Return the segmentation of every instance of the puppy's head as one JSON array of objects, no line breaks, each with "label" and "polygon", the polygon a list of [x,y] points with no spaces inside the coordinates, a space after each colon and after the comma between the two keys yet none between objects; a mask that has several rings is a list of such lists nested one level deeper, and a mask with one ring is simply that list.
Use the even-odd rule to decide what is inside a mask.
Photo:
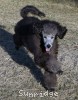
[{"label": "puppy's head", "polygon": [[50,24],[45,24],[43,27],[42,35],[43,39],[46,52],[49,52],[51,49],[53,45],[57,32],[56,27],[54,25]]},{"label": "puppy's head", "polygon": [[54,21],[45,21],[47,20],[43,21],[43,23],[37,23],[35,24],[33,30],[34,28],[35,33],[39,34],[41,38],[42,44],[43,47],[43,44],[46,52],[50,52],[50,51],[53,46],[54,40],[55,40],[57,36],[61,39],[63,39],[63,38],[65,35],[67,31],[66,27],[61,26],[60,24]]},{"label": "puppy's head", "polygon": [[61,26],[59,23],[55,22],[50,22],[43,25],[43,27],[42,34],[45,48],[46,52],[49,52],[50,51],[57,36],[61,39],[63,39],[63,38],[65,35],[67,31],[66,27]]}]

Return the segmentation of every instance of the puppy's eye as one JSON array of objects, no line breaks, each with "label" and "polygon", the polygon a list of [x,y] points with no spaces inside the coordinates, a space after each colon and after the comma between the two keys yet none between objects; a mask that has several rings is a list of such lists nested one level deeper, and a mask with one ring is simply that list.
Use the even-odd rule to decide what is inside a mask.
[{"label": "puppy's eye", "polygon": [[51,37],[52,40],[54,37]]},{"label": "puppy's eye", "polygon": [[44,36],[45,39],[48,37]]}]

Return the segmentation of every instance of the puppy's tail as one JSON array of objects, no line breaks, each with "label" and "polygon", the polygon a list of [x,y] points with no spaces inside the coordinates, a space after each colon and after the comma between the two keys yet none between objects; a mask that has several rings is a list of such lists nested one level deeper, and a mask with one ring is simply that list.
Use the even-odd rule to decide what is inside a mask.
[{"label": "puppy's tail", "polygon": [[26,18],[28,14],[29,13],[40,16],[41,18],[41,16],[45,17],[45,14],[36,8],[36,7],[29,5],[30,6],[25,6],[25,7],[21,9],[20,15],[24,18]]}]

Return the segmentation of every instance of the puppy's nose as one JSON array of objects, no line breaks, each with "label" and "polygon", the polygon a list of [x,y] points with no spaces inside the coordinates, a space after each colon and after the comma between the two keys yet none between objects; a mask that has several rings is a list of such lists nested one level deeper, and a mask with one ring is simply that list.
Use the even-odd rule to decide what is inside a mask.
[{"label": "puppy's nose", "polygon": [[48,43],[47,48],[50,48],[52,46],[49,44]]}]

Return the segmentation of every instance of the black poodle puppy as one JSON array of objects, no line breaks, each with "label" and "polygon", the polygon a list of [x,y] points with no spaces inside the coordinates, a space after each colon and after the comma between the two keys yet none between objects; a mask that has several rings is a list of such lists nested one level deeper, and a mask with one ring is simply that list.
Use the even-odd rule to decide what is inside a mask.
[{"label": "black poodle puppy", "polygon": [[[30,52],[34,54],[34,59],[35,63],[41,67],[43,67],[45,69],[44,78],[45,87],[47,87],[47,89],[54,89],[56,85],[55,83],[57,82],[56,74],[58,73],[62,73],[63,71],[61,70],[61,66],[59,64],[57,60],[58,48],[58,43],[57,38],[63,39],[63,38],[65,35],[67,31],[66,27],[61,26],[58,22],[47,20],[41,20],[35,17],[28,16],[28,14],[29,12],[36,15],[41,16],[45,16],[45,14],[44,13],[40,11],[36,8],[32,6],[28,6],[24,7],[21,11],[21,16],[24,18],[18,22],[15,27],[15,34],[13,36],[14,41],[16,49],[18,49],[22,46],[25,46]],[[48,86],[50,82],[50,86],[48,88]]]}]

